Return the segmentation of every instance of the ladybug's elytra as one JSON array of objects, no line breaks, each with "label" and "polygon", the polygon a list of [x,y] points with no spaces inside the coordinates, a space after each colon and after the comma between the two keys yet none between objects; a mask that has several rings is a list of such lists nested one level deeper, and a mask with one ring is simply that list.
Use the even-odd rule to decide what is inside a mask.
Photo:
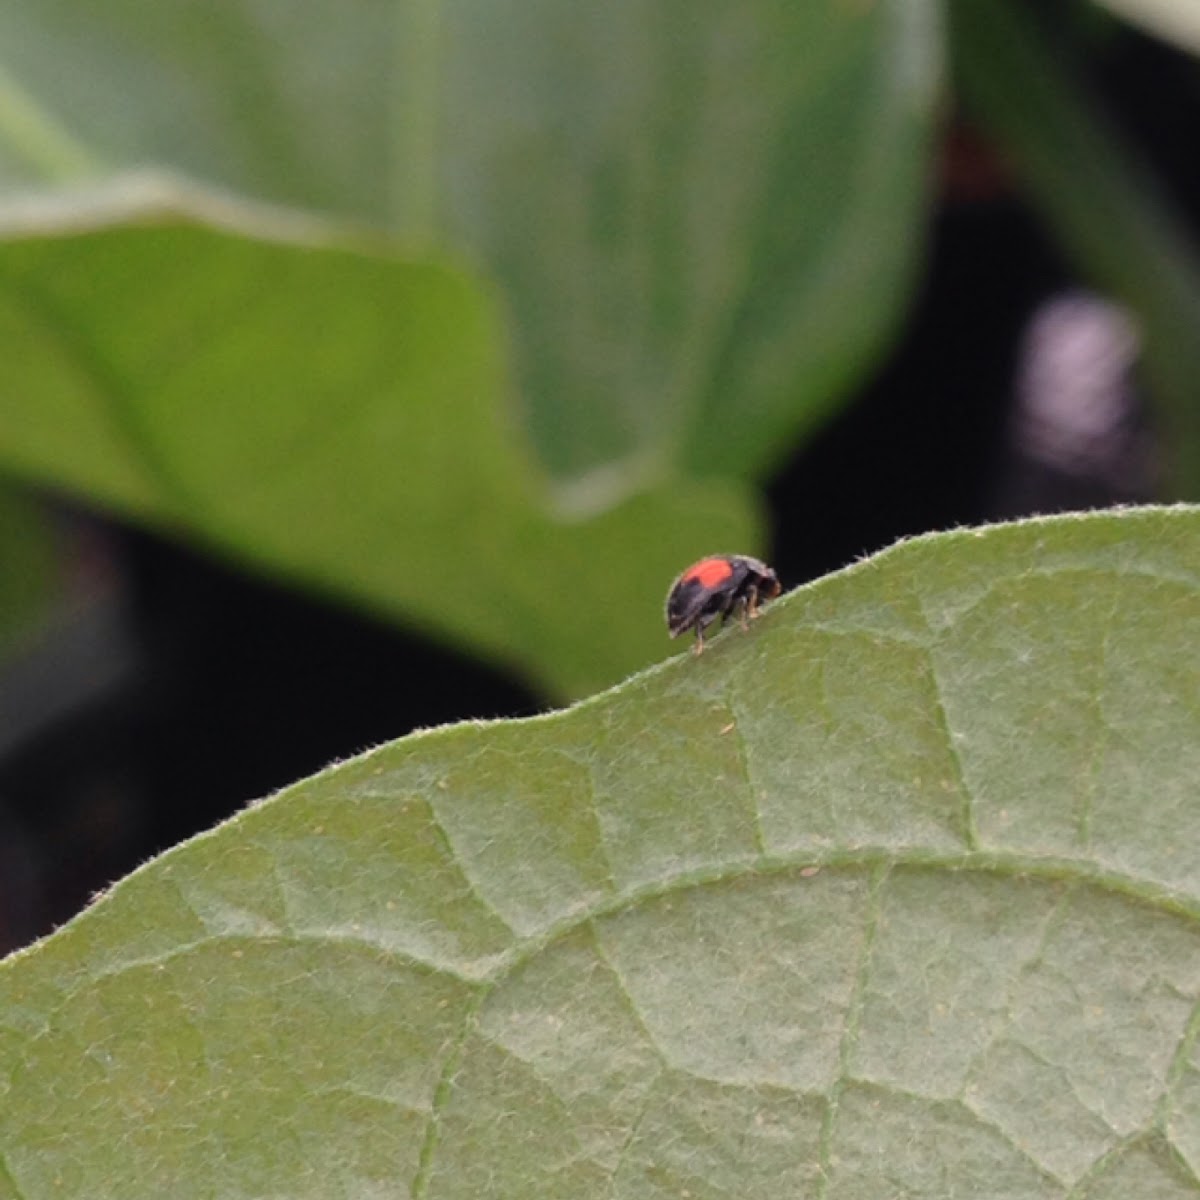
[{"label": "ladybug's elytra", "polygon": [[696,631],[695,654],[703,651],[705,629],[719,617],[723,622],[736,613],[745,629],[749,618],[757,617],[759,603],[777,596],[781,587],[775,572],[761,561],[747,556],[723,555],[704,558],[688,568],[673,583],[666,602],[666,618],[670,636],[674,638],[692,628]]}]

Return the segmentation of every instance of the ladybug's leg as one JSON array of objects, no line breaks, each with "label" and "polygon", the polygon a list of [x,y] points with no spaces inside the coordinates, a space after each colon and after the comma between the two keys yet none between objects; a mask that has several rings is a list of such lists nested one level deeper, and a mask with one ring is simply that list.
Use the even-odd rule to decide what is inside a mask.
[{"label": "ladybug's leg", "polygon": [[745,628],[745,597],[738,597],[731,602],[725,616],[725,622],[732,618],[737,620],[740,625]]},{"label": "ladybug's leg", "polygon": [[743,620],[743,627],[748,628],[748,619],[756,619],[759,615],[759,611],[758,607],[759,599],[759,592],[756,585],[751,585],[749,591],[746,603],[746,616]]},{"label": "ladybug's leg", "polygon": [[750,620],[758,616],[758,588],[753,584],[748,587],[747,595],[740,600],[739,607],[740,624],[743,630],[748,630]]},{"label": "ladybug's leg", "polygon": [[718,611],[705,614],[697,621],[695,626],[696,632],[696,641],[692,652],[697,655],[702,654],[704,647],[704,634],[707,627],[722,614]]},{"label": "ladybug's leg", "polygon": [[731,618],[736,617],[741,621],[741,613],[744,607],[744,598],[738,595],[732,595],[727,598],[720,611],[723,629]]}]

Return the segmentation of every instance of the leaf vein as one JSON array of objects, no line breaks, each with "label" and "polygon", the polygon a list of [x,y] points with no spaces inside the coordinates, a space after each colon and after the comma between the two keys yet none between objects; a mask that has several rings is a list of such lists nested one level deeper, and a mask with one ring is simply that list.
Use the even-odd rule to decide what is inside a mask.
[{"label": "leaf vein", "polygon": [[592,942],[597,956],[610,973],[632,1019],[648,1045],[658,1059],[664,1070],[671,1067],[668,1057],[644,1019],[641,1012],[628,987],[625,978],[609,954],[594,920],[588,923]]},{"label": "leaf vein", "polygon": [[441,1117],[452,1095],[454,1078],[463,1060],[469,1038],[478,1026],[479,1014],[485,1000],[491,994],[492,988],[481,988],[472,1003],[465,1011],[459,1036],[447,1054],[435,1088],[419,1156],[417,1168],[410,1191],[413,1200],[421,1200],[426,1194],[434,1166],[441,1130]]},{"label": "leaf vein", "polygon": [[[961,800],[961,835],[968,850],[977,852],[980,846],[972,793],[968,782],[966,769],[948,715],[933,646],[925,645],[924,650],[929,669],[929,675],[933,693],[933,711],[955,773]],[[934,636],[931,628],[930,637]]]},{"label": "leaf vein", "polygon": [[832,1178],[832,1145],[836,1130],[840,1096],[851,1076],[850,1065],[858,1041],[867,979],[880,919],[882,891],[891,868],[886,862],[873,866],[868,891],[862,944],[843,1019],[843,1026],[838,1048],[838,1072],[827,1094],[818,1145],[818,1179],[816,1197],[821,1200],[826,1196]]},{"label": "leaf vein", "polygon": [[753,829],[755,849],[761,855],[767,855],[767,847],[758,795],[754,794],[753,775],[750,769],[747,744],[743,731],[743,714],[734,696],[730,694],[727,698],[726,705],[733,717],[734,723],[733,733],[736,739],[736,745],[743,783],[748,799],[748,805]]}]

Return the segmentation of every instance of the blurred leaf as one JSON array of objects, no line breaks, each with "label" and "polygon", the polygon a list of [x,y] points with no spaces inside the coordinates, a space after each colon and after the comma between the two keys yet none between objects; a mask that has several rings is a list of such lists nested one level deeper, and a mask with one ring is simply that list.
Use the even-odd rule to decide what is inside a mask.
[{"label": "blurred leaf", "polygon": [[1107,8],[1150,32],[1173,42],[1193,53],[1200,53],[1200,7],[1195,0],[1098,0]]},{"label": "blurred leaf", "polygon": [[1200,407],[1195,398],[1200,374],[1200,248],[1183,220],[1135,151],[1104,118],[1070,63],[1052,51],[1034,8],[982,0],[960,0],[950,8],[956,71],[963,92],[980,121],[990,128],[1021,177],[1031,197],[1086,279],[1131,308],[1143,336],[1145,371],[1171,479],[1170,494],[1188,498],[1200,497]]},{"label": "blurred leaf", "polygon": [[[752,500],[734,485],[679,483],[632,499],[588,521],[552,521],[527,458],[505,423],[504,364],[491,305],[464,273],[441,261],[401,259],[379,245],[337,243],[309,228],[306,243],[270,240],[204,223],[202,195],[161,185],[143,200],[110,197],[108,207],[92,196],[0,243],[0,352],[8,365],[0,384],[0,463],[26,476],[83,493],[144,521],[195,536],[246,560],[408,620],[512,665],[561,696],[591,690],[668,651],[660,604],[671,577],[707,549],[758,544]],[[227,204],[228,215],[247,221],[249,213]]]},{"label": "blurred leaf", "polygon": [[1200,510],[1179,508],[1053,519],[915,540],[778,601],[749,633],[730,630],[701,659],[681,658],[586,704],[532,721],[457,726],[410,737],[321,774],[144,867],[68,928],[0,968],[0,1197],[251,1196],[328,1197],[738,1197],[1196,1197],[1200,1172],[1200,692]]},{"label": "blurred leaf", "polygon": [[494,270],[512,307],[521,393],[541,458],[565,481],[619,463],[632,480],[662,464],[678,463],[698,474],[752,475],[789,453],[798,431],[812,427],[862,374],[899,318],[920,252],[932,112],[939,86],[940,38],[935,5],[922,0],[873,5],[756,0],[732,6],[719,0],[636,0],[581,8],[555,0],[529,4],[475,4],[448,20],[447,128],[455,133],[438,162],[451,236],[460,237]]},{"label": "blurred leaf", "polygon": [[677,470],[747,476],[773,464],[847,392],[896,325],[918,259],[932,114],[940,82],[940,31],[935,0],[805,4],[782,0],[631,0],[585,7],[560,0],[440,5],[353,0],[321,8],[230,0],[194,7],[128,0],[99,6],[81,0],[0,7],[0,77],[20,103],[0,106],[0,169],[9,158],[12,179],[57,178],[72,161],[80,171],[164,162],[247,193],[373,223],[416,244],[467,252],[498,281],[511,322],[520,407],[534,451],[563,488],[563,505],[594,511]]}]

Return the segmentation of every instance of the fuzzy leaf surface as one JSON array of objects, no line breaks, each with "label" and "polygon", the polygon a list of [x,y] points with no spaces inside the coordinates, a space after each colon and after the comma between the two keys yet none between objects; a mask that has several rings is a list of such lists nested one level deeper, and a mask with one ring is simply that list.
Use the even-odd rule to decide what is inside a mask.
[{"label": "fuzzy leaf surface", "polygon": [[1194,1197],[1200,1194],[1200,831],[1200,510],[1179,508],[1053,519],[917,539],[779,600],[755,623],[569,710],[526,721],[446,727],[382,747],[303,782],[142,868],[68,927],[0,968],[0,1196],[17,1198],[163,1196],[622,1198],[933,1197]]}]

